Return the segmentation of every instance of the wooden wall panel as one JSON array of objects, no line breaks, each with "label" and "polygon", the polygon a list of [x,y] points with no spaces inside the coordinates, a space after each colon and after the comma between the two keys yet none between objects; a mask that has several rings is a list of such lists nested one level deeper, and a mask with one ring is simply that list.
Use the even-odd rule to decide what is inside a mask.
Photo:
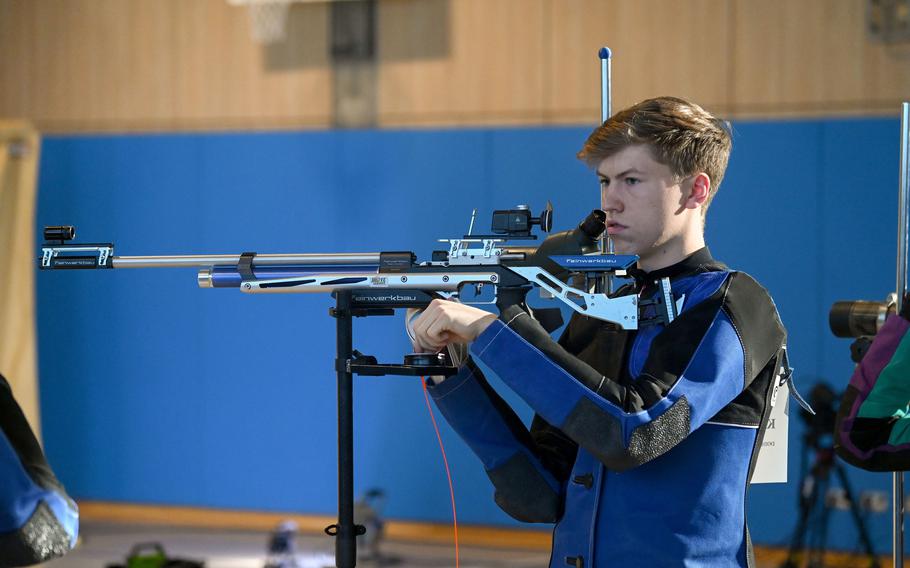
[{"label": "wooden wall panel", "polygon": [[27,116],[30,109],[28,102],[30,90],[28,76],[24,71],[33,65],[30,35],[34,13],[25,2],[0,2],[0,116],[6,115]]},{"label": "wooden wall panel", "polygon": [[173,73],[178,114],[188,120],[215,125],[219,122],[229,125],[245,126],[250,123],[266,127],[327,126],[330,114],[330,76],[327,53],[327,33],[328,11],[326,5],[309,5],[295,6],[288,18],[289,39],[275,46],[259,46],[250,39],[250,23],[245,9],[227,6],[223,0],[193,1],[190,6],[174,8],[181,16],[175,23],[175,68]]},{"label": "wooden wall panel", "polygon": [[599,46],[608,45],[614,53],[613,72],[613,108],[618,109],[652,96],[673,95],[692,99],[712,110],[725,109],[729,106],[728,72],[729,68],[728,47],[732,37],[729,27],[729,2],[725,0],[641,0],[634,2],[606,2],[599,0],[554,0],[549,2],[547,19],[549,23],[545,85],[546,117],[557,122],[597,121],[600,116],[600,65],[596,55]]},{"label": "wooden wall panel", "polygon": [[910,99],[910,43],[888,45],[868,40],[865,29],[865,2],[861,0],[803,0],[796,2],[785,0],[768,0],[761,2],[734,0],[734,25],[737,35],[734,44],[731,82],[733,111],[738,115],[793,115],[844,113],[898,113],[900,101]]},{"label": "wooden wall panel", "polygon": [[173,102],[165,81],[169,74],[170,55],[169,46],[170,22],[163,3],[147,2],[123,2],[116,0],[96,0],[91,3],[43,0],[34,3],[30,34],[31,64],[20,70],[26,78],[31,92],[27,103],[31,108],[30,117],[42,124],[67,124],[73,122],[121,123],[141,116],[144,121],[162,120],[173,114]]},{"label": "wooden wall panel", "polygon": [[[426,123],[452,125],[490,122],[503,123],[536,123],[542,120],[543,69],[541,65],[544,47],[541,37],[544,26],[544,0],[392,0],[379,3],[379,87],[378,118],[383,125]],[[439,34],[448,39],[447,53],[437,56],[421,57],[423,45],[436,41]]]},{"label": "wooden wall panel", "polygon": [[327,32],[328,10],[326,5],[295,6],[289,22],[293,38],[275,47],[263,47],[251,41],[247,10],[229,5],[222,0],[1,0],[0,11],[0,45],[5,48],[0,57],[0,116],[29,117],[44,130],[148,130],[271,127],[327,126],[330,114],[330,72],[327,61]]},{"label": "wooden wall panel", "polygon": [[[910,45],[878,44],[866,38],[863,0],[378,0],[378,62],[375,75],[377,123],[384,127],[490,124],[592,123],[599,118],[599,74],[596,50],[604,43],[614,50],[614,109],[660,93],[689,97],[721,115],[765,117],[828,114],[896,114],[899,100],[910,97]],[[220,0],[0,0],[0,116],[29,118],[45,131],[124,131],[328,127],[332,125],[335,81],[329,54],[329,4],[294,4],[289,15],[287,41],[267,47],[252,42],[247,11]]]}]

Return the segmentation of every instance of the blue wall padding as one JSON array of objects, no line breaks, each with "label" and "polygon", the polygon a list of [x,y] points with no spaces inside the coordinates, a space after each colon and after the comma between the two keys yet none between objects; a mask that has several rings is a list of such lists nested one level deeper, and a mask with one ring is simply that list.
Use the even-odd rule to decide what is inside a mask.
[{"label": "blue wall padding", "polygon": [[[71,493],[83,499],[328,514],[336,512],[336,430],[333,320],[326,314],[332,299],[322,295],[245,296],[234,290],[199,290],[192,269],[41,272],[37,285],[41,393],[47,454]],[[425,260],[439,238],[463,235],[475,206],[480,228],[486,230],[491,210],[528,202],[536,212],[551,198],[558,229],[572,227],[598,203],[596,178],[574,156],[589,128],[514,128],[504,129],[48,137],[43,141],[37,224],[76,224],[82,242],[115,241],[117,255],[265,252],[339,252],[412,250]],[[852,369],[847,341],[836,340],[827,329],[827,309],[838,299],[878,299],[894,288],[899,124],[893,119],[737,123],[730,169],[708,217],[708,238],[715,256],[756,276],[774,295],[791,336],[791,358],[804,394],[819,379],[843,389]],[[451,516],[444,472],[419,383],[415,378],[355,378],[356,492],[379,486],[388,492],[387,517],[446,522]],[[795,523],[801,423],[792,412],[790,484],[752,487],[748,508],[753,537],[758,543],[783,544]],[[445,425],[442,432],[455,478],[460,520],[467,523],[514,524],[491,500],[492,489],[476,459]],[[393,363],[408,349],[401,317],[355,320],[355,348]],[[831,544],[848,548],[857,540],[846,513],[832,514]],[[856,490],[888,490],[890,477],[849,470]],[[889,548],[888,519],[883,515],[869,520],[879,550]],[[512,393],[503,393],[528,417],[529,412]]]}]

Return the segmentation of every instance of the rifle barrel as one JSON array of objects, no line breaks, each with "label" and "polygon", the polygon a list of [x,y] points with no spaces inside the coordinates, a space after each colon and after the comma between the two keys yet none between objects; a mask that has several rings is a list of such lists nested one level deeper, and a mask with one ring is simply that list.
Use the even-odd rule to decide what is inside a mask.
[{"label": "rifle barrel", "polygon": [[[335,253],[331,254],[256,254],[252,266],[277,265],[315,266],[334,265],[379,265],[380,253]],[[188,255],[166,256],[119,256],[112,259],[113,268],[149,268],[172,267],[205,267],[238,265],[241,255],[236,255]]]}]

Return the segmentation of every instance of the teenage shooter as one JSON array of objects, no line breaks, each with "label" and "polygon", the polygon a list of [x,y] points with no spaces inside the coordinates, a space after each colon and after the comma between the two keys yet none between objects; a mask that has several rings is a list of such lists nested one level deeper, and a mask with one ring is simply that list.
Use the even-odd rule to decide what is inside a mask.
[{"label": "teenage shooter", "polygon": [[[755,565],[745,517],[745,496],[770,410],[773,387],[784,360],[785,331],[770,296],[754,279],[713,259],[704,241],[705,212],[722,181],[732,143],[726,124],[694,104],[676,97],[649,99],[614,115],[593,131],[577,156],[595,169],[601,183],[601,201],[616,252],[640,256],[631,289],[617,292],[638,294],[643,307],[638,331],[625,331],[600,320],[574,314],[558,342],[553,341],[522,304],[503,308],[498,317],[479,309],[449,301],[435,301],[412,323],[417,350],[440,350],[453,344],[470,343],[469,357],[456,376],[436,380],[430,391],[444,417],[480,458],[495,488],[495,501],[506,513],[523,522],[556,523],[550,567],[649,566],[745,567]],[[529,431],[485,380],[474,360],[482,361],[537,412]],[[659,280],[668,277],[678,314],[673,322],[647,325],[660,305],[648,303],[660,295]]]}]

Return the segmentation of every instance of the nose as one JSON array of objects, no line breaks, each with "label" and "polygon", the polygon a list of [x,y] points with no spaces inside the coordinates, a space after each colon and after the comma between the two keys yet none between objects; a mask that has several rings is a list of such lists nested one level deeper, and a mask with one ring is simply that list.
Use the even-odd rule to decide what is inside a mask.
[{"label": "nose", "polygon": [[620,212],[622,211],[622,204],[617,195],[616,190],[612,188],[610,184],[601,183],[601,209],[607,213]]}]

